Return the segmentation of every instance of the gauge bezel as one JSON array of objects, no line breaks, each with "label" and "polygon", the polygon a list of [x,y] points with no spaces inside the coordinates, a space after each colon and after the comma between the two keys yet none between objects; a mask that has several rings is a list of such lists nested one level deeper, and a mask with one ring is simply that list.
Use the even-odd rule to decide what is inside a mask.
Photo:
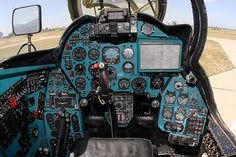
[{"label": "gauge bezel", "polygon": [[[179,94],[177,98],[178,105],[182,106],[186,106],[189,102],[189,98],[188,94]],[[182,95],[186,96],[188,101],[186,103],[182,104],[179,102],[179,98],[182,96],[184,96]],[[181,97],[181,99],[182,99],[182,98]]]},{"label": "gauge bezel", "polygon": [[[119,48],[114,46],[109,46],[111,47],[104,47],[102,50],[102,61],[107,63],[114,64],[119,64],[120,62],[120,49]],[[118,54],[116,58],[113,60],[112,61],[108,60],[108,57],[107,59],[105,54],[107,50],[109,50],[110,49],[114,49],[117,53]]]},{"label": "gauge bezel", "polygon": [[[89,59],[94,61],[95,60],[99,59],[100,55],[100,53],[98,49],[94,48],[93,48],[89,50],[88,53],[88,57]],[[91,52],[95,50],[97,52],[96,57],[97,58],[92,58],[91,56]]]},{"label": "gauge bezel", "polygon": [[[81,91],[84,90],[85,90],[86,84],[86,80],[82,77],[78,77],[77,79],[76,77],[75,84],[77,89]],[[78,80],[83,81],[84,86],[82,88],[77,85],[77,82],[80,81]]]},{"label": "gauge bezel", "polygon": [[[134,50],[132,48],[128,47],[124,49],[122,54],[124,59],[132,59],[134,56]],[[131,50],[132,52],[132,56],[130,57],[126,57],[125,53],[124,55],[125,51],[127,51],[127,49]]]},{"label": "gauge bezel", "polygon": [[[135,93],[140,93],[144,92],[147,87],[147,82],[144,78],[140,77],[135,78],[133,81],[132,80],[131,86]],[[143,87],[143,88],[138,90],[134,87],[135,81],[138,81],[136,80],[141,80],[145,82],[145,87]]]},{"label": "gauge bezel", "polygon": [[[73,50],[72,55],[74,60],[80,62],[86,59],[86,49],[82,47],[77,47]],[[79,52],[78,53],[81,53],[81,50],[83,50],[82,54],[83,52],[83,58],[79,58],[81,59],[75,57],[75,53],[77,53],[77,52],[74,51],[78,50]]]},{"label": "gauge bezel", "polygon": [[[133,73],[135,68],[133,63],[131,62],[124,62],[122,66],[122,70],[126,73]],[[124,67],[127,63],[131,64],[132,66],[132,71],[126,71]]]},{"label": "gauge bezel", "polygon": [[[129,79],[123,78],[118,81],[118,86],[120,90],[128,90],[130,87],[130,83]],[[125,88],[120,87],[120,82],[122,81],[127,81],[128,85],[128,86],[129,87]]]}]

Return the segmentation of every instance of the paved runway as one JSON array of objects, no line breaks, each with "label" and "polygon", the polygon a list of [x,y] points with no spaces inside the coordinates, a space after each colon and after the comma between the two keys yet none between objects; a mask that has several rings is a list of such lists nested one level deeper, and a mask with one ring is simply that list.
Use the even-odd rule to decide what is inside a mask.
[{"label": "paved runway", "polygon": [[[229,71],[216,75],[212,76],[209,78],[213,89],[215,99],[220,113],[227,126],[231,129],[231,130],[236,136],[236,68],[233,70]],[[215,41],[220,44],[235,67],[236,67],[236,40],[232,40],[217,38],[209,38],[207,39]]]}]

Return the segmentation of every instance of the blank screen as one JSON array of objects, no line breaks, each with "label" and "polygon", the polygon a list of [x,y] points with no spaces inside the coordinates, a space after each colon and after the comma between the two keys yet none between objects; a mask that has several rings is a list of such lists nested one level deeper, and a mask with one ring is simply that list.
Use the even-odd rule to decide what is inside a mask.
[{"label": "blank screen", "polygon": [[162,70],[175,69],[179,69],[180,59],[180,50],[181,46],[180,45],[176,45],[158,44],[141,44],[140,63],[140,69],[145,70]]}]

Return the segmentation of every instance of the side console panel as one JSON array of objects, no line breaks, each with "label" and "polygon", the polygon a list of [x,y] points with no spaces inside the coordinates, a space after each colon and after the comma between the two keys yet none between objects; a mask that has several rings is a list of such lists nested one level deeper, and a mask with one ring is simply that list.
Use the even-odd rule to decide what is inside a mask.
[{"label": "side console panel", "polygon": [[158,120],[158,125],[160,129],[164,131],[169,133],[169,142],[173,144],[177,144],[187,146],[197,146],[202,135],[204,131],[207,119],[207,115],[208,111],[206,106],[203,100],[197,87],[192,87],[188,85],[185,79],[181,76],[173,77],[167,87],[163,93]]}]

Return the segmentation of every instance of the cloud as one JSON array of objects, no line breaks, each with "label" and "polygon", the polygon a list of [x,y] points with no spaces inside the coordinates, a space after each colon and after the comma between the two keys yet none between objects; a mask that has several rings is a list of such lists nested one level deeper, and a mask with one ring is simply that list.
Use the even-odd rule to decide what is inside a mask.
[{"label": "cloud", "polygon": [[212,3],[216,2],[216,0],[203,0],[207,3]]}]

